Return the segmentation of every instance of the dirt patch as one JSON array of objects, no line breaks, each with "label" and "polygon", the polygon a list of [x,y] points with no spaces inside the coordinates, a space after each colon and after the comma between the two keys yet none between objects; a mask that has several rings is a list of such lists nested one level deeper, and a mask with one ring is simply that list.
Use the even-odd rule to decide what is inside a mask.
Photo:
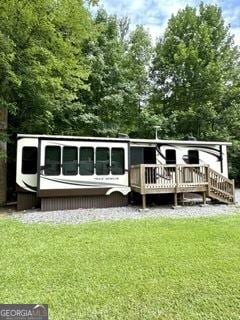
[{"label": "dirt patch", "polygon": [[11,215],[15,213],[16,213],[15,207],[13,206],[14,207],[10,206],[12,207],[6,206],[8,207],[0,207],[0,218],[6,217]]}]

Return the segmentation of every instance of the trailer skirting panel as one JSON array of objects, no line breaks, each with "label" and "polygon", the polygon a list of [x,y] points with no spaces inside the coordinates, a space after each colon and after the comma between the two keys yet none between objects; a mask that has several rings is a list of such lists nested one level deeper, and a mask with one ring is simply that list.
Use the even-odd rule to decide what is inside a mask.
[{"label": "trailer skirting panel", "polygon": [[114,193],[110,195],[94,196],[71,197],[61,197],[41,198],[41,211],[64,210],[68,210],[82,208],[100,208],[115,207],[128,206],[128,197],[123,195],[120,193]]},{"label": "trailer skirting panel", "polygon": [[37,207],[39,206],[39,200],[36,195],[36,193],[32,193],[28,192],[30,193],[18,193],[17,196],[17,210],[19,211],[36,208]]}]

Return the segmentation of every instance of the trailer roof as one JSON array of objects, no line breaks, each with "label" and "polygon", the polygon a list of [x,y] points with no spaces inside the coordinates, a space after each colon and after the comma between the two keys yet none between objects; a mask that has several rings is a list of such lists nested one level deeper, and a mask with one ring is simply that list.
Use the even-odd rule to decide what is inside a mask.
[{"label": "trailer roof", "polygon": [[210,141],[188,140],[173,140],[151,139],[140,139],[124,138],[120,137],[118,138],[100,137],[96,137],[74,136],[53,135],[23,134],[18,134],[17,137],[20,138],[37,138],[53,140],[54,139],[59,140],[57,139],[66,140],[80,140],[101,141],[107,141],[112,142],[116,141],[121,142],[129,142],[132,146],[155,144],[169,144],[186,145],[184,144],[191,145],[224,145],[231,146],[232,144],[231,142],[215,141]]}]

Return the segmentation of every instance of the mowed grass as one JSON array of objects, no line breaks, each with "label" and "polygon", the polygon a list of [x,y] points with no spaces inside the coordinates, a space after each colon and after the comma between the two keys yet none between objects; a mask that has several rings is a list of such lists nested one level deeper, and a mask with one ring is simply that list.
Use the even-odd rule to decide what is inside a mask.
[{"label": "mowed grass", "polygon": [[49,305],[49,315],[52,320],[65,319],[150,319],[205,319],[240,319],[240,214],[229,217],[175,220],[167,219],[116,222],[108,223],[95,223],[75,226],[27,225],[6,218],[0,219],[0,303],[45,303]]}]

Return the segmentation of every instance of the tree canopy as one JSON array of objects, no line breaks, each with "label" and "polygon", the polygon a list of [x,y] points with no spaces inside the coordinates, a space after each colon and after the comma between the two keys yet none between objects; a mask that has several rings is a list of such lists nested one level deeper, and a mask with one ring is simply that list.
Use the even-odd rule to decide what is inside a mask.
[{"label": "tree canopy", "polygon": [[82,53],[83,42],[93,36],[92,20],[81,0],[63,0],[59,1],[49,0],[24,1],[10,0],[0,3],[0,40],[2,53],[0,57],[1,71],[1,107],[8,107],[10,112],[9,123],[10,129],[17,132],[38,133],[58,132],[58,123],[54,121],[54,114],[68,108],[75,100],[79,89],[85,87],[84,81],[89,77],[89,67],[85,57]]},{"label": "tree canopy", "polygon": [[148,82],[149,76],[147,68],[151,59],[151,41],[149,36],[142,26],[138,26],[135,31],[130,32],[127,19],[119,19],[115,16],[110,16],[103,10],[99,10],[94,20],[94,24],[98,32],[96,39],[86,43],[86,52],[91,68],[90,75],[87,82],[89,90],[79,91],[79,99],[85,106],[85,112],[83,122],[84,133],[115,136],[120,132],[128,133],[135,130],[136,118],[140,111],[142,102],[148,91],[149,84]]},{"label": "tree canopy", "polygon": [[206,6],[201,4],[198,10],[188,6],[170,19],[166,30],[162,39],[157,43],[156,50],[156,55],[154,60],[152,73],[154,81],[154,87],[152,99],[154,111],[162,113],[164,116],[174,118],[175,125],[170,134],[180,136],[191,134],[198,138],[219,138],[219,133],[222,138],[226,138],[227,134],[224,132],[226,115],[235,103],[236,91],[239,85],[239,52],[233,41],[229,31],[229,27],[224,24],[220,8],[210,5]]},{"label": "tree canopy", "polygon": [[128,17],[122,18],[110,15],[101,8],[94,15],[89,8],[98,1],[66,0],[41,0],[27,1],[9,0],[0,2],[0,109],[8,109],[8,133],[11,137],[18,133],[53,133],[87,135],[114,136],[121,132],[137,137],[154,137],[153,125],[158,125],[162,128],[159,133],[162,138],[183,138],[188,135],[192,135],[200,139],[234,141],[230,156],[232,177],[240,177],[240,166],[238,162],[240,154],[240,131],[239,100],[240,94],[239,49],[235,44],[228,25],[224,21],[221,10],[218,6],[201,4],[197,8],[188,6],[170,18],[165,32],[154,45],[147,31],[141,25],[131,30]]}]

